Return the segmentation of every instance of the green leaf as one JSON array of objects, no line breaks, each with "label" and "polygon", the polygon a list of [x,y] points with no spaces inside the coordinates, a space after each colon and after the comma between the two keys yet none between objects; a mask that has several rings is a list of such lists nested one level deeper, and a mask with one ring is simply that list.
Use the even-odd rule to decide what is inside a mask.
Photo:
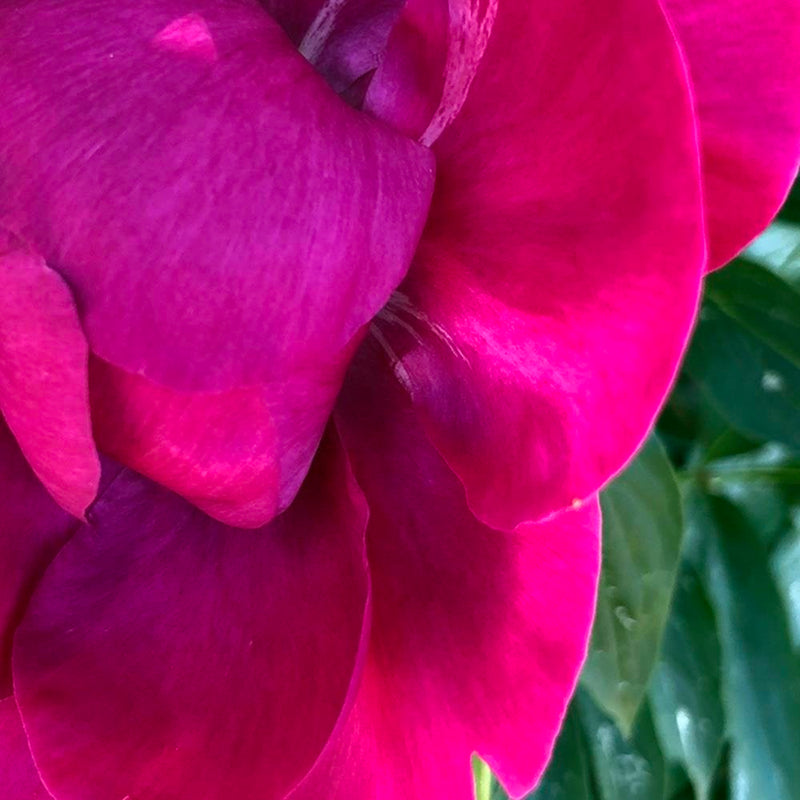
[{"label": "green leaf", "polygon": [[778,443],[770,443],[749,452],[720,458],[704,465],[704,482],[714,494],[724,496],[738,505],[765,545],[771,548],[791,527],[791,506],[800,502],[800,463],[790,449]]},{"label": "green leaf", "polygon": [[800,367],[800,295],[791,285],[763,267],[740,261],[709,276],[706,282],[706,296],[714,301],[723,311],[788,360],[796,367]]},{"label": "green leaf", "polygon": [[[573,704],[569,708],[554,748],[550,762],[536,789],[531,794],[527,795],[526,800],[596,800],[592,785],[588,755],[579,718]],[[479,757],[473,756],[473,770],[476,788],[476,800],[508,800],[508,796],[487,765]]]},{"label": "green leaf", "polygon": [[529,800],[595,800],[592,784],[587,751],[577,712],[573,703],[567,714],[556,744],[551,762],[536,791],[529,796]]},{"label": "green leaf", "polygon": [[793,650],[781,600],[771,574],[766,549],[740,510],[725,498],[693,494],[689,502],[694,531],[703,535],[695,551],[704,570],[705,582],[716,613],[723,657],[722,687],[731,749],[731,776],[732,800],[784,800],[797,797],[800,779],[800,660]]},{"label": "green leaf", "polygon": [[493,785],[494,781],[492,773],[488,765],[478,756],[474,755],[472,759],[472,765],[475,790],[475,800],[493,800]]},{"label": "green leaf", "polygon": [[694,790],[690,781],[683,768],[675,762],[671,762],[667,760],[665,776],[665,797],[669,800],[697,800]]},{"label": "green leaf", "polygon": [[667,615],[678,563],[682,530],[682,517],[680,495],[670,463],[656,438],[652,437],[637,457],[601,496],[603,515],[603,566],[600,582],[597,611],[588,658],[582,677],[583,683],[598,703],[620,726],[625,733],[629,732],[644,695],[657,655]]},{"label": "green leaf", "polygon": [[773,554],[771,560],[772,570],[786,609],[791,640],[795,649],[800,649],[800,529],[795,525],[790,536],[786,537]]},{"label": "green leaf", "polygon": [[703,460],[707,448],[727,432],[732,430],[729,422],[708,401],[705,391],[685,370],[680,376],[670,396],[668,403],[660,415],[657,425],[659,439],[665,446],[672,462],[678,468],[688,468]]},{"label": "green leaf", "polygon": [[725,734],[720,682],[721,656],[714,615],[704,590],[692,567],[684,564],[677,583],[673,605],[665,632],[661,655],[650,686],[649,694],[656,729],[666,756],[684,767],[694,787],[698,800],[707,800],[724,741]]},{"label": "green leaf", "polygon": [[649,705],[643,703],[629,739],[625,738],[613,721],[602,712],[585,692],[579,692],[576,700],[584,727],[601,800],[663,800],[666,789],[666,765],[656,737]]},{"label": "green leaf", "polygon": [[706,301],[685,362],[685,369],[698,383],[708,398],[722,415],[738,430],[764,440],[773,440],[783,442],[796,450],[800,450],[800,370],[791,362],[728,315],[712,301]]},{"label": "green leaf", "polygon": [[[749,246],[741,258],[750,262],[758,264],[766,268],[800,291],[800,226],[785,219],[778,219]],[[797,196],[797,206],[800,210],[800,192]]]}]

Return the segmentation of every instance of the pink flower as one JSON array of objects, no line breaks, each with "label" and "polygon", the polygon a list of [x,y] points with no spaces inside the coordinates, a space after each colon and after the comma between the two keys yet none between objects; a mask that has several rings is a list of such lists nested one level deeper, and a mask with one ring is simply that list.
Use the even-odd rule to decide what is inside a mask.
[{"label": "pink flower", "polygon": [[171,0],[7,0],[0,7],[0,406],[7,425],[0,432],[0,785],[7,800],[53,796],[58,800],[405,800],[411,797],[471,797],[470,753],[481,753],[516,798],[534,786],[545,765],[584,656],[594,606],[600,523],[596,494],[641,444],[669,388],[693,322],[703,270],[726,262],[766,224],[789,188],[800,154],[800,11],[795,0],[668,0],[666,11],[654,0]]}]

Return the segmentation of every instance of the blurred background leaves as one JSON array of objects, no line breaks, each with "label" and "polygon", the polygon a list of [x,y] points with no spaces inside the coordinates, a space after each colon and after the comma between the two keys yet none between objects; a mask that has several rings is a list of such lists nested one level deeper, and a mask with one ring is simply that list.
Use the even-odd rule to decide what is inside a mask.
[{"label": "blurred background leaves", "polygon": [[[800,185],[793,192],[778,220],[734,264],[708,277],[699,320],[681,374],[654,433],[628,468],[603,492],[604,558],[596,621],[580,687],[570,707],[549,768],[530,800],[800,800]],[[505,793],[485,766],[476,762],[478,800],[505,800]]]}]

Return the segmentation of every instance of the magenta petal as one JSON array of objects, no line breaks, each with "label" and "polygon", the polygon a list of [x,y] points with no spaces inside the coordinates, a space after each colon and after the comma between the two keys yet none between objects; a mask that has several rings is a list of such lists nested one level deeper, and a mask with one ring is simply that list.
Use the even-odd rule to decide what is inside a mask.
[{"label": "magenta petal", "polygon": [[[295,49],[279,26],[258,3],[227,0],[69,0],[55,5],[45,0],[0,5],[0,81],[3,113],[0,117],[0,218],[35,247],[72,288],[92,353],[110,364],[180,393],[260,388],[272,417],[296,416],[294,436],[311,435],[298,449],[312,454],[334,402],[353,342],[405,275],[426,218],[435,175],[432,153],[343,102]],[[291,495],[298,477],[280,472],[279,495]],[[312,395],[305,406],[292,405],[299,383]],[[197,472],[216,465],[198,463]]]},{"label": "magenta petal", "polygon": [[[105,453],[179,494],[210,515],[229,525],[251,528],[258,527],[274,516],[278,508],[280,482],[279,459],[288,457],[292,451],[288,446],[283,454],[278,448],[275,425],[265,401],[265,393],[257,387],[236,389],[214,393],[181,393],[120,369],[95,357],[90,365],[94,431],[98,444]],[[314,430],[301,438],[301,444],[316,443],[320,434]],[[310,462],[311,454],[302,452],[302,469]],[[295,480],[289,488],[295,492],[300,480]]]},{"label": "magenta petal", "polygon": [[13,697],[0,699],[0,786],[3,800],[52,800],[51,796],[43,786],[31,756],[24,730]]},{"label": "magenta petal", "polygon": [[282,797],[311,767],[334,728],[348,699],[366,636],[369,582],[363,546],[367,510],[335,437],[329,437],[293,507],[257,533],[228,528],[208,518],[176,496],[126,470],[114,480],[91,511],[92,525],[84,526],[62,550],[40,584],[14,640],[14,686],[20,710],[42,778],[60,800],[116,800],[128,796],[141,800],[267,800]]},{"label": "magenta petal", "polygon": [[373,0],[330,0],[325,5],[325,9],[306,33],[300,45],[300,51],[325,77],[328,83],[339,93],[361,78],[368,78],[382,61],[392,29],[407,0],[383,0],[377,3]]},{"label": "magenta petal", "polygon": [[322,8],[328,0],[258,0],[284,29],[293,41],[299,45],[305,34]]},{"label": "magenta petal", "polygon": [[491,40],[461,113],[434,145],[439,172],[431,217],[409,276],[379,320],[379,329],[433,441],[466,486],[471,509],[488,524],[509,529],[592,495],[623,466],[643,439],[668,391],[694,319],[704,261],[704,238],[694,118],[682,58],[656,0],[618,0],[599,14],[595,1],[500,2]]},{"label": "magenta petal", "polygon": [[545,522],[523,525],[510,534],[492,530],[476,520],[466,506],[463,487],[428,442],[399,384],[370,352],[362,352],[361,372],[351,373],[337,417],[359,481],[370,505],[368,554],[373,584],[373,630],[364,680],[348,723],[291,800],[407,800],[411,798],[471,799],[470,755],[475,750],[487,760],[516,798],[532,788],[545,766],[586,651],[594,607],[599,563],[599,507],[594,497],[578,509],[563,511]]},{"label": "magenta petal", "polygon": [[41,258],[9,240],[0,228],[0,410],[37,475],[55,499],[74,516],[81,517],[96,495],[100,473],[100,465],[92,437],[88,393],[88,350],[69,288],[57,274],[48,268]]},{"label": "magenta petal", "polygon": [[[262,382],[288,372],[314,368],[340,352],[383,304],[406,271],[426,217],[433,180],[432,154],[344,104],[287,40],[283,32],[256,3],[207,0],[118,0],[114,2],[29,0],[0,11],[4,113],[0,121],[0,136],[6,213],[73,287],[93,352],[111,363],[177,389],[220,390]],[[187,15],[204,22],[219,58],[213,63],[161,46],[159,35]]]},{"label": "magenta petal", "polygon": [[740,0],[731,3],[718,0],[664,0],[687,59],[694,88],[699,124],[709,242],[709,269],[715,269],[727,262],[764,229],[783,202],[796,175],[800,153],[800,5],[794,0]]},{"label": "magenta petal", "polygon": [[447,0],[408,0],[392,29],[384,56],[371,81],[365,97],[364,108],[389,124],[412,138],[419,138],[427,128],[441,101],[445,78],[445,71],[448,49],[450,15]]},{"label": "magenta petal", "polygon": [[33,473],[10,432],[0,420],[0,565],[0,698],[11,694],[11,649],[12,637],[35,585],[50,562],[78,524],[77,520],[56,504]]}]

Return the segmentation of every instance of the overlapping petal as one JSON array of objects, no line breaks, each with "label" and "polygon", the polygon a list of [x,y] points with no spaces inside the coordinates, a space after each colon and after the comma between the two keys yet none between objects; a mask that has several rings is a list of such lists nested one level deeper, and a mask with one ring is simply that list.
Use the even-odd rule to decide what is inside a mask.
[{"label": "overlapping petal", "polygon": [[[318,393],[297,425],[312,437],[302,448],[307,455],[319,440],[355,338],[405,274],[426,216],[433,180],[432,154],[344,103],[294,48],[281,29],[257,2],[166,0],[111,2],[26,0],[0,9],[0,97],[4,110],[0,122],[0,218],[70,284],[92,352],[114,366],[178,392],[218,392],[259,386],[276,425],[296,409],[283,406],[284,387],[302,382]],[[297,477],[281,475],[273,491],[278,507]],[[191,466],[196,473],[215,469],[213,460]],[[276,434],[276,442],[293,436],[291,431]]]},{"label": "overlapping petal", "polygon": [[701,146],[709,245],[709,269],[715,269],[726,263],[765,228],[787,196],[800,161],[800,4],[791,0],[664,0],[687,60],[695,96]]},{"label": "overlapping petal", "polygon": [[472,798],[470,756],[474,750],[487,759],[515,798],[532,788],[545,765],[585,653],[593,613],[599,562],[599,511],[596,498],[541,523],[523,525],[511,534],[492,530],[476,520],[466,506],[463,488],[427,440],[401,387],[374,342],[367,346],[346,385],[336,418],[369,504],[368,553],[374,596],[372,638],[363,681],[349,721],[291,800],[404,800],[414,797]]},{"label": "overlapping petal", "polygon": [[299,45],[300,52],[313,64],[335,91],[342,93],[361,79],[368,80],[382,61],[390,34],[407,0],[382,0],[376,3],[372,0],[328,0],[305,33]]},{"label": "overlapping petal", "polygon": [[51,561],[79,523],[55,503],[30,468],[9,429],[0,421],[0,699],[11,694],[11,646],[13,634],[37,581]]},{"label": "overlapping petal", "polygon": [[60,276],[48,268],[41,258],[7,235],[0,225],[0,411],[15,435],[33,469],[55,499],[74,516],[81,517],[96,495],[100,477],[100,465],[92,435],[89,407],[88,372],[88,348],[69,289]]},{"label": "overlapping petal", "polygon": [[13,697],[0,698],[0,754],[0,784],[4,800],[53,800],[42,784],[30,753],[22,724]]},{"label": "overlapping petal", "polygon": [[693,111],[681,56],[660,6],[653,0],[606,0],[600,9],[592,0],[529,2],[499,2],[493,32],[462,111],[434,144],[439,174],[430,219],[410,274],[381,317],[379,328],[434,443],[466,485],[470,506],[486,523],[509,529],[591,495],[622,467],[646,434],[669,388],[694,318],[704,260],[700,181]]},{"label": "overlapping petal", "polygon": [[327,0],[258,0],[261,4],[279,23],[294,42],[299,45],[307,31],[320,11],[326,4]]},{"label": "overlapping petal", "polygon": [[390,33],[383,57],[372,78],[364,100],[364,108],[412,138],[417,139],[425,132],[440,103],[444,87],[450,29],[450,10],[447,0],[407,0]]},{"label": "overlapping petal", "polygon": [[54,560],[38,587],[15,637],[13,662],[15,694],[42,779],[60,800],[116,800],[128,796],[143,800],[267,800],[282,797],[310,768],[339,720],[363,651],[367,625],[369,582],[363,548],[367,509],[334,436],[326,439],[304,487],[289,510],[259,532],[225,527],[144,478],[123,470],[103,493],[91,512],[91,524],[80,529]]},{"label": "overlapping petal", "polygon": [[257,527],[260,521],[272,517],[279,505],[280,459],[296,453],[302,460],[295,480],[283,482],[286,490],[295,491],[305,473],[307,448],[316,444],[315,430],[302,432],[282,450],[277,439],[277,427],[266,404],[265,393],[258,387],[245,387],[210,393],[176,391],[116,367],[98,358],[90,361],[93,424],[96,438],[105,453],[178,493],[214,517],[242,527]]}]

